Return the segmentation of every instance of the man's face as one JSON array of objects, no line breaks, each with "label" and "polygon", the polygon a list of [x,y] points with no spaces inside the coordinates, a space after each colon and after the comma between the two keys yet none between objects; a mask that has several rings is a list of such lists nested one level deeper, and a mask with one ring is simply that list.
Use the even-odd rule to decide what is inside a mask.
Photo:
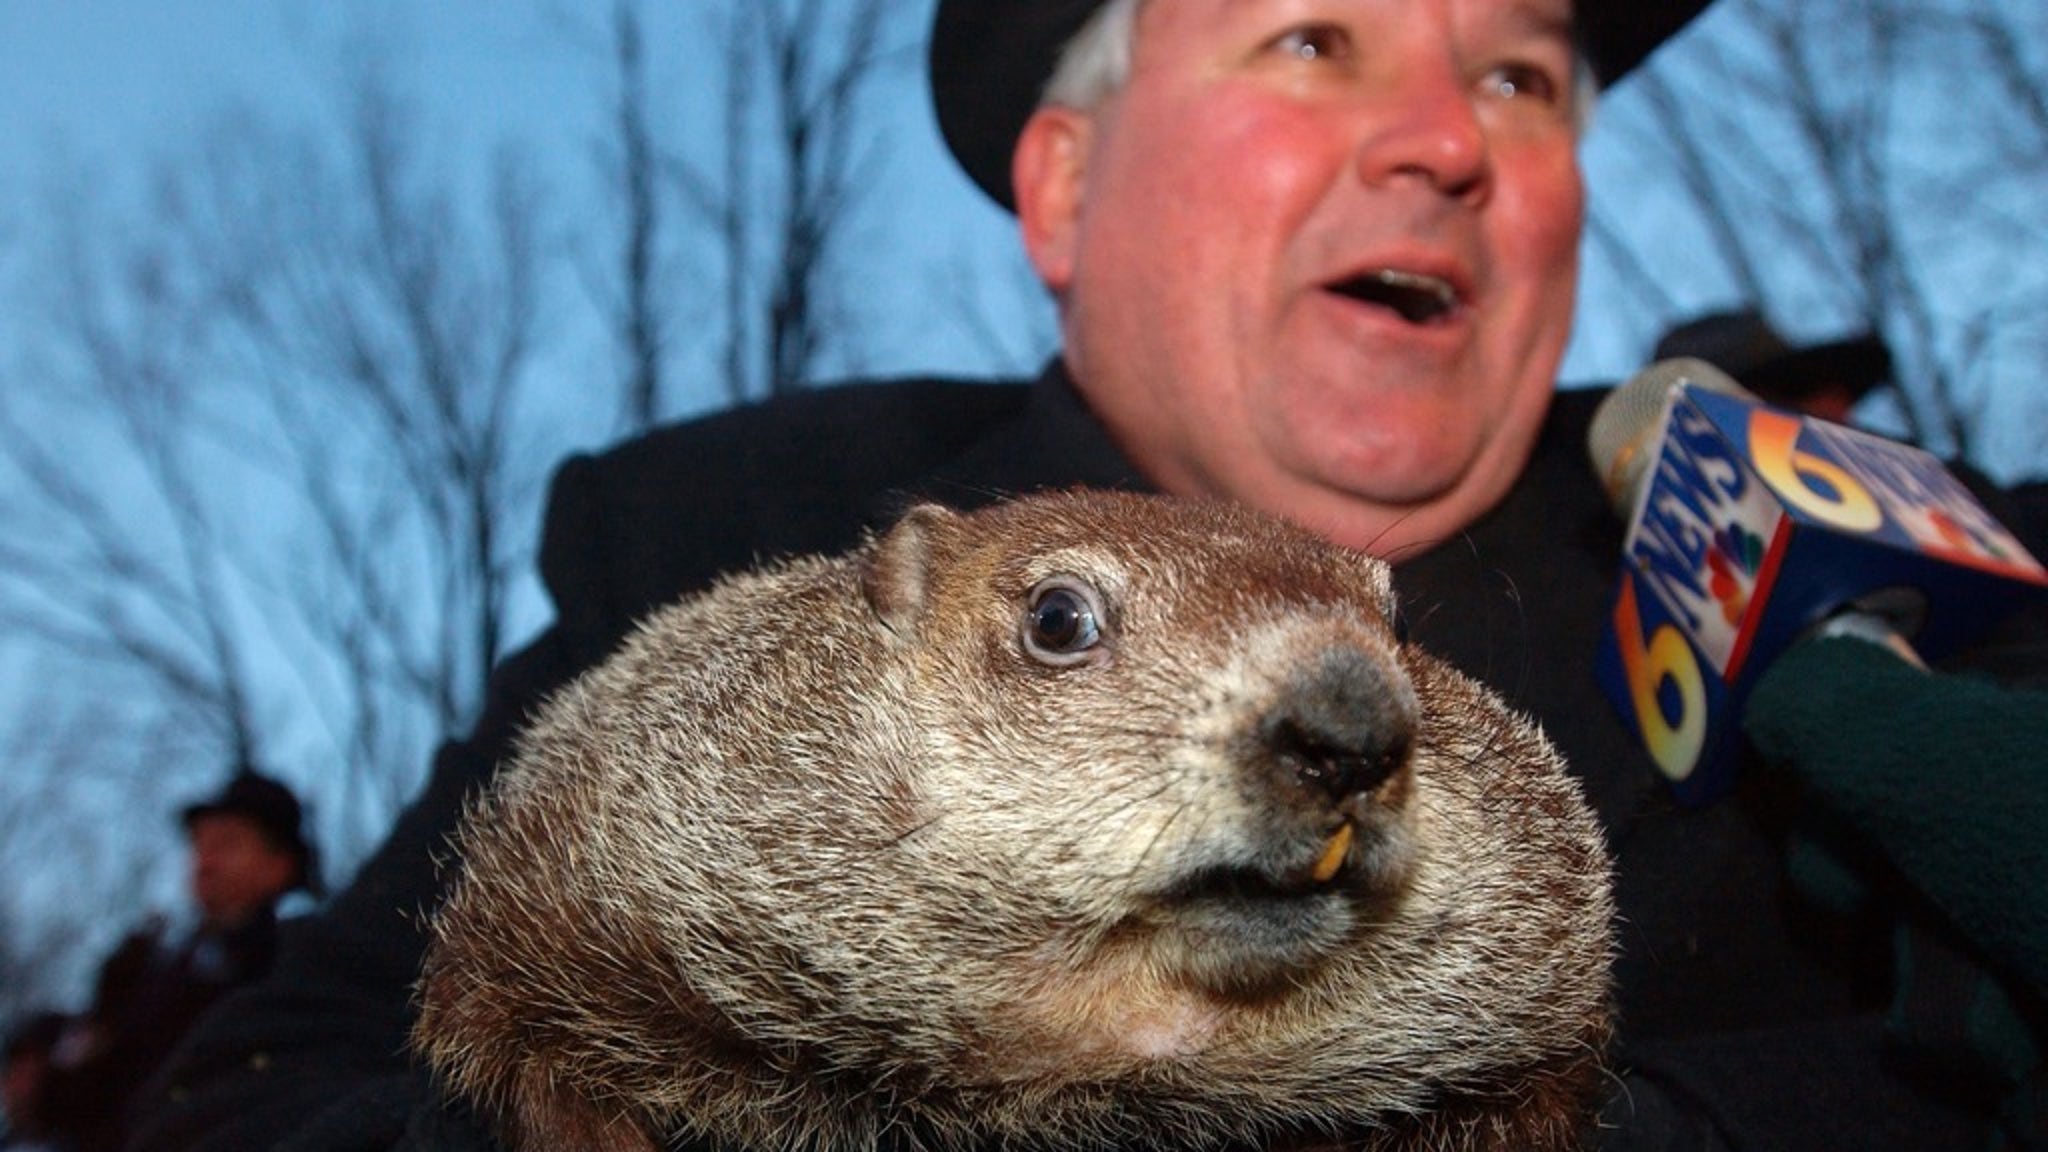
[{"label": "man's face", "polygon": [[1066,356],[1088,400],[1136,462],[1167,491],[1233,497],[1385,556],[1439,541],[1493,506],[1523,467],[1547,405],[1572,314],[1581,213],[1568,0],[1151,0],[1140,13],[1129,82],[1093,112],[1040,111],[1018,152],[1020,219],[1035,262],[1062,302]]},{"label": "man's face", "polygon": [[278,899],[291,886],[297,868],[296,857],[272,844],[253,821],[227,812],[196,816],[189,825],[193,894],[207,923],[231,925]]}]

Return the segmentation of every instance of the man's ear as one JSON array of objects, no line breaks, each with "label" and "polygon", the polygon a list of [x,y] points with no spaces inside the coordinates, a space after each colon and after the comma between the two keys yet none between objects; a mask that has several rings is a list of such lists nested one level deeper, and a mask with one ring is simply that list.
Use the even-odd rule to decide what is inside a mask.
[{"label": "man's ear", "polygon": [[1063,292],[1072,278],[1077,230],[1093,124],[1087,113],[1070,107],[1050,105],[1037,108],[1021,133],[1013,154],[1012,168],[1017,216],[1028,255],[1043,281],[1056,294]]}]

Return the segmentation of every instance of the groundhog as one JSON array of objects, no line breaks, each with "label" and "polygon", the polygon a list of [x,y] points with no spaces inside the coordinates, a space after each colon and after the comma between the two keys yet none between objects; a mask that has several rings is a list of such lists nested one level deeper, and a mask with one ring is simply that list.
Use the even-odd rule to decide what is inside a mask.
[{"label": "groundhog", "polygon": [[1539,731],[1475,682],[1401,641],[1386,565],[1245,509],[1131,495],[1071,493],[1025,499],[966,514],[922,505],[845,557],[797,559],[731,578],[648,619],[616,655],[552,698],[491,790],[473,803],[456,838],[460,872],[433,921],[414,1042],[447,1089],[469,1100],[518,1149],[1565,1149],[1583,1136],[1609,1030],[1610,892],[1602,841],[1573,781]]}]

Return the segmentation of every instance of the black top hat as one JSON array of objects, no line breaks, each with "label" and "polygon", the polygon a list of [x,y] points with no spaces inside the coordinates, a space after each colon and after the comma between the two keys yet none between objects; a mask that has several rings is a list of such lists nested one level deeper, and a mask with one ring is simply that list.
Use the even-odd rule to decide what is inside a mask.
[{"label": "black top hat", "polygon": [[1855,399],[1891,378],[1892,366],[1888,349],[1880,337],[1868,332],[1834,341],[1798,347],[1787,342],[1760,312],[1749,308],[1704,315],[1672,328],[1656,343],[1655,359],[1686,357],[1701,359],[1722,369],[1752,392],[1773,403],[1796,406],[1799,401],[1827,386],[1839,386]]},{"label": "black top hat", "polygon": [[299,862],[293,886],[317,892],[314,848],[303,834],[301,804],[291,790],[272,778],[247,767],[242,767],[216,797],[187,806],[182,812],[182,823],[189,830],[196,821],[207,816],[228,815],[242,817],[259,829],[266,841],[276,848],[294,856]]},{"label": "black top hat", "polygon": [[[1107,0],[940,0],[930,46],[930,77],[938,121],[949,149],[971,178],[998,203],[1013,209],[1009,167],[1015,143],[1031,114],[1065,44]],[[1578,0],[1576,11],[1581,42],[1594,71],[1603,86],[1620,78],[1706,6],[1708,0]]]}]

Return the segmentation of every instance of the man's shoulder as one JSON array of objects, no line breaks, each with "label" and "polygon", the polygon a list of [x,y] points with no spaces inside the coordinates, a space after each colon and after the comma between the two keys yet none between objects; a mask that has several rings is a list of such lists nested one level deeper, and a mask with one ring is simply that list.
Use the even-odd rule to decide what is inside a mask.
[{"label": "man's shoulder", "polygon": [[886,475],[943,461],[1022,412],[1030,397],[1030,385],[1017,381],[970,382],[956,379],[918,378],[851,383],[810,389],[736,407],[652,430],[590,458],[596,466],[627,476],[649,471],[668,474],[756,474],[759,479],[782,480],[794,472],[815,476],[820,469],[850,473],[871,470]]},{"label": "man's shoulder", "polygon": [[[707,513],[722,513],[746,521],[773,543],[776,523],[838,517],[924,475],[1015,422],[1029,404],[1030,386],[1015,382],[972,383],[958,380],[911,379],[847,384],[794,393],[659,428],[595,454],[574,458],[563,466],[556,485],[582,487],[620,518],[661,523],[678,514],[700,521]],[[793,545],[819,547],[798,530]]]},{"label": "man's shoulder", "polygon": [[600,452],[570,458],[555,474],[543,533],[540,566],[566,630],[596,637],[601,645],[655,604],[708,583],[712,578],[775,556],[844,550],[924,477],[1015,424],[1029,406],[1029,385],[919,379],[843,385],[780,397],[655,430]]}]

